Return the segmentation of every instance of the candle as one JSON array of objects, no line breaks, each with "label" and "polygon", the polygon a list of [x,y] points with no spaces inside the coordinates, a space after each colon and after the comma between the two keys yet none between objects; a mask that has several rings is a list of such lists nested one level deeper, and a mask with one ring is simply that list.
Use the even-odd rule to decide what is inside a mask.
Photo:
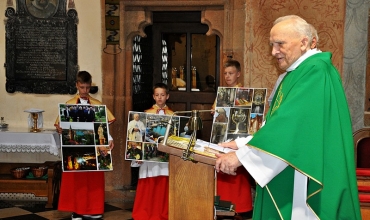
[{"label": "candle", "polygon": [[192,66],[192,88],[195,89],[197,88],[196,83],[196,67],[194,66]]},{"label": "candle", "polygon": [[177,86],[176,80],[177,76],[177,71],[176,67],[172,67],[172,75],[171,73],[172,81],[172,85],[175,89]]}]

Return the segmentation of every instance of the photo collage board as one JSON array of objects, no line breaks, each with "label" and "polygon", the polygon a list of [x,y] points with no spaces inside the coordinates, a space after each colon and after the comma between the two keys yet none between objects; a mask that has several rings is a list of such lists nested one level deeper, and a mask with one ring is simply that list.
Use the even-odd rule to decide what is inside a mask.
[{"label": "photo collage board", "polygon": [[113,171],[111,149],[110,151],[108,140],[109,130],[107,114],[105,105],[93,105],[71,104],[59,104],[59,116],[60,126],[62,129],[61,139],[62,159],[62,167],[64,172],[99,171]]},{"label": "photo collage board", "polygon": [[260,129],[264,120],[264,114],[266,107],[266,102],[267,88],[256,88],[234,87],[218,87],[217,95],[215,103],[216,104],[211,133],[210,142],[216,144],[227,141],[232,141],[239,137],[245,137],[252,135]]},{"label": "photo collage board", "polygon": [[162,142],[166,132],[168,121],[172,118],[172,122],[173,126],[171,128],[170,134],[182,137],[188,136],[186,129],[187,124],[190,118],[186,116],[177,116],[153,114],[144,112],[130,111],[128,115],[127,135],[125,157],[126,160],[148,161],[163,162],[168,162],[168,154],[158,151],[158,143]]}]

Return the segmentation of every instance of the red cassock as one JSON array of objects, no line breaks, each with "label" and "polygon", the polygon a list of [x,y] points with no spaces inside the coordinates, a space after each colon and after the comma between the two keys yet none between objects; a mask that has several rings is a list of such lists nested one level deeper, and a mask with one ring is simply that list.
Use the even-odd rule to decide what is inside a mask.
[{"label": "red cassock", "polygon": [[250,175],[245,168],[241,166],[237,170],[237,175],[234,176],[222,173],[221,172],[217,173],[217,193],[220,197],[220,200],[231,201],[235,206],[235,211],[238,213],[247,212],[252,210],[252,199],[251,192]]},{"label": "red cassock", "polygon": [[[154,162],[148,162],[146,161],[140,165],[139,178],[137,187],[132,215],[132,218],[136,220],[168,220],[169,190],[168,163]],[[146,113],[159,114],[167,114],[172,115],[173,111],[166,106],[162,108],[154,104],[151,108],[145,111]]]},{"label": "red cassock", "polygon": [[58,210],[63,211],[67,211],[74,212],[80,214],[100,214],[104,213],[105,183],[104,172],[63,172],[62,177],[60,193],[58,208]]},{"label": "red cassock", "polygon": [[137,187],[134,205],[132,214],[132,218],[136,220],[168,220],[168,201],[169,193],[168,195],[169,185],[169,180],[168,176],[157,176],[155,177],[150,177],[139,179]]},{"label": "red cassock", "polygon": [[[105,185],[104,172],[96,171],[92,171],[90,172],[63,172],[62,174],[60,194],[59,199],[58,206],[58,210],[62,211],[66,211],[73,212],[83,215],[104,214],[105,189]],[[79,93],[73,97],[73,98],[66,102],[68,104],[81,104]],[[103,105],[100,101],[89,96],[88,97],[87,103],[94,105]],[[112,113],[107,108],[106,111],[109,125],[116,120]],[[54,125],[59,125],[59,118],[58,116]]]}]

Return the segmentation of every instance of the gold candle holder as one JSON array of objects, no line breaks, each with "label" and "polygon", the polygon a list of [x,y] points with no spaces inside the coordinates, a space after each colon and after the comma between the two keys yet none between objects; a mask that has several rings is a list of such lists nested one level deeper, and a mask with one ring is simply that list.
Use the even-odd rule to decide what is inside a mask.
[{"label": "gold candle holder", "polygon": [[179,70],[180,68],[180,77],[183,81],[184,79],[184,66],[180,66]]},{"label": "gold candle holder", "polygon": [[172,70],[171,74],[172,82],[172,90],[176,90],[177,88],[177,80],[176,82],[177,75],[177,71],[176,67],[173,67]]},{"label": "gold candle holder", "polygon": [[196,73],[196,67],[194,66],[193,65],[191,71],[192,69],[192,89],[196,89],[197,88]]},{"label": "gold candle holder", "polygon": [[32,117],[33,121],[33,126],[30,131],[33,132],[38,132],[42,131],[38,128],[38,113],[30,113]]},{"label": "gold candle holder", "polygon": [[44,112],[44,110],[38,109],[29,109],[24,111],[25,112],[29,113],[28,120],[28,127],[30,132],[35,132],[33,133],[40,132],[42,131],[43,124],[43,121],[42,112]]}]

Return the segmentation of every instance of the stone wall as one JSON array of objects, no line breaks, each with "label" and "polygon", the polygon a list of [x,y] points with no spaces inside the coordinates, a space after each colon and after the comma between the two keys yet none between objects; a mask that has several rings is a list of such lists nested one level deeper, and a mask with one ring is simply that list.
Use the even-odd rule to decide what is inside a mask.
[{"label": "stone wall", "polygon": [[368,42],[368,26],[369,6],[369,2],[364,0],[348,0],[346,3],[346,13],[344,37],[343,45],[344,45],[343,73],[344,73],[342,78],[348,101],[350,107],[353,129],[355,131],[364,127],[364,118],[365,102],[370,101],[366,99],[365,89],[366,75],[366,71]]}]

